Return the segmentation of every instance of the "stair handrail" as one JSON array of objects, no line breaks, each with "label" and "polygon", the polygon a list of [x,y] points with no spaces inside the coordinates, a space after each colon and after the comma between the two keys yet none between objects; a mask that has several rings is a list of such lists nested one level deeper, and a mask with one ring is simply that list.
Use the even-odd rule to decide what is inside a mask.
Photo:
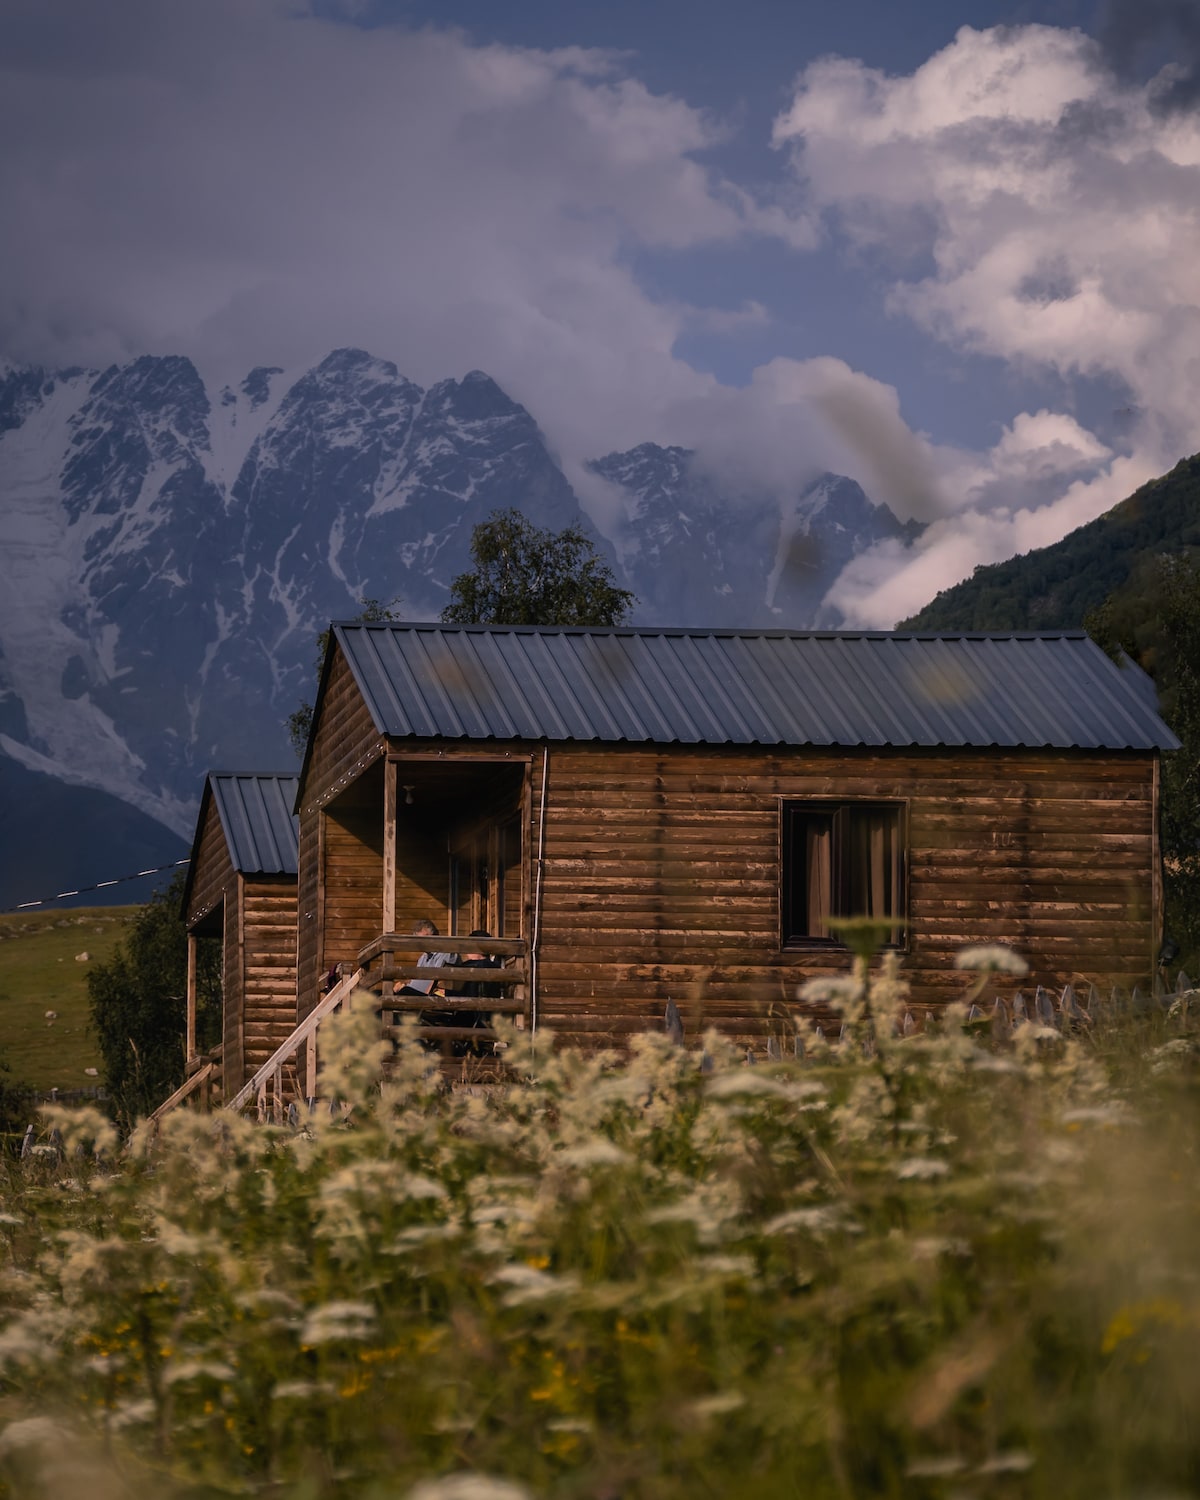
[{"label": "stair handrail", "polygon": [[216,1069],[216,1063],[209,1061],[193,1073],[164,1101],[148,1117],[148,1123],[157,1123],[167,1114],[171,1112],[192,1094],[200,1090],[204,1084],[210,1082]]},{"label": "stair handrail", "polygon": [[360,984],[364,976],[362,968],[344,977],[318,1003],[305,1019],[299,1023],[286,1039],[233,1098],[227,1101],[222,1107],[239,1112],[251,1098],[256,1095],[278,1068],[295,1054],[299,1048]]}]

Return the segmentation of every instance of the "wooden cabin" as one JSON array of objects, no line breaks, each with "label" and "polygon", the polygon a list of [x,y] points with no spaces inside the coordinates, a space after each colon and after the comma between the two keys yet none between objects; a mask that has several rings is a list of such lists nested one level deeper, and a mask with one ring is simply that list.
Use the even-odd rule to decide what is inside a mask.
[{"label": "wooden cabin", "polygon": [[183,913],[188,932],[187,1060],[191,1069],[199,1062],[196,1031],[196,957],[198,941],[208,936],[223,942],[222,1052],[219,1072],[226,1097],[237,1089],[289,1034],[296,1024],[297,857],[299,828],[293,810],[299,784],[297,775],[211,773],[204,787],[183,901]]},{"label": "wooden cabin", "polygon": [[867,913],[879,919],[902,954],[916,1006],[933,1007],[962,992],[953,957],[966,944],[1007,943],[1027,958],[1032,983],[1146,983],[1160,938],[1159,753],[1177,746],[1137,668],[1120,669],[1083,633],[963,635],[344,624],[333,626],[299,790],[298,1018],[310,1014],[331,966],[364,964],[382,987],[431,942],[404,936],[427,915],[460,952],[471,929],[485,928],[516,964],[512,1003],[528,1024],[583,1043],[612,1043],[660,1021],[673,999],[690,1034],[711,1023],[752,1041],[795,1013],[798,984],[851,965],[830,918]]}]

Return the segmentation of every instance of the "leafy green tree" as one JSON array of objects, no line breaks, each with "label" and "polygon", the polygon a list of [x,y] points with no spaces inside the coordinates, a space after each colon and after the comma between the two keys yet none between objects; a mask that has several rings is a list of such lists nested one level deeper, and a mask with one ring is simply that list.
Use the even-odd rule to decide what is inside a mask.
[{"label": "leafy green tree", "polygon": [[1194,554],[1181,552],[1143,560],[1134,570],[1128,583],[1085,617],[1085,628],[1111,656],[1123,650],[1155,679],[1163,715],[1181,741],[1181,750],[1164,755],[1161,788],[1160,836],[1164,863],[1164,886],[1167,931],[1182,945],[1185,962],[1193,965],[1200,954],[1200,564]]},{"label": "leafy green tree", "polygon": [[[187,936],[181,913],[185,874],[182,870],[133,917],[129,934],[108,963],[94,965],[88,976],[91,1023],[104,1063],[106,1084],[118,1119],[127,1127],[150,1112],[183,1080],[185,1063]],[[197,982],[197,1036],[201,1049],[218,1039],[221,1022],[221,944],[213,939],[199,944]]]},{"label": "leafy green tree", "polygon": [[450,624],[564,625],[612,626],[626,621],[636,601],[632,593],[616,586],[612,573],[580,526],[574,524],[557,533],[536,526],[515,508],[497,511],[473,529],[471,548],[474,569],[453,579],[450,602],[442,612],[441,621]]},{"label": "leafy green tree", "polygon": [[[298,758],[303,759],[312,725],[314,703],[304,699],[295,712],[288,717],[287,724],[290,742]],[[373,597],[362,597],[359,602],[362,610],[353,620],[362,623],[378,623],[396,620],[400,618],[394,607],[400,603],[399,597],[395,597],[386,604]],[[319,679],[331,637],[332,625],[319,632],[317,640],[317,651],[314,676]]]}]

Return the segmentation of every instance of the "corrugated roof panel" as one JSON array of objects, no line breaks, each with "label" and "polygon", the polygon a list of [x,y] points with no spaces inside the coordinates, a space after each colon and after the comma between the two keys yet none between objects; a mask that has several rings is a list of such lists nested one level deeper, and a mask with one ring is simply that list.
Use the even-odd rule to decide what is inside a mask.
[{"label": "corrugated roof panel", "polygon": [[334,631],[381,732],[396,738],[595,740],[638,743],[1048,747],[1110,749],[1176,748],[1177,742],[1150,704],[1142,683],[1119,669],[1083,632],[934,635],[883,633],[454,626],[390,623],[338,625]]},{"label": "corrugated roof panel", "polygon": [[271,874],[296,875],[298,866],[298,823],[292,812],[299,781],[298,775],[222,773],[210,773],[209,781],[234,867],[241,874]]}]

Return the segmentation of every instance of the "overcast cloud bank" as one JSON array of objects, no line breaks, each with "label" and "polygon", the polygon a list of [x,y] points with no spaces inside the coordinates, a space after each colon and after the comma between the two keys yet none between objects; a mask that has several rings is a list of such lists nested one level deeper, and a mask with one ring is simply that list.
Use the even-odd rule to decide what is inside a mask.
[{"label": "overcast cloud bank", "polygon": [[[888,626],[977,565],[1058,539],[1197,446],[1196,394],[1200,379],[1200,262],[1194,252],[1200,196],[1200,130],[1172,72],[1144,85],[1117,78],[1099,44],[1080,33],[1037,25],[983,33],[967,30],[910,76],[888,77],[849,59],[826,59],[805,69],[774,131],[787,181],[769,198],[716,174],[704,154],[728,127],[688,102],[648,92],[630,58],[576,48],[552,52],[472,44],[457,31],[359,27],[303,16],[275,0],[186,0],[97,8],[88,0],[21,0],[0,10],[0,183],[11,228],[0,246],[0,352],[48,365],[107,363],[145,352],[185,352],[220,379],[240,378],[252,365],[306,366],[341,344],[366,346],[422,385],[482,367],[536,415],[584,499],[610,529],[612,494],[582,467],[589,458],[647,440],[691,446],[733,490],[764,484],[785,491],[827,467],[853,476],[877,499],[932,523],[913,552],[886,546],[845,573],[830,597],[853,624]],[[770,360],[740,389],[693,368],[675,350],[689,328],[729,331],[771,318],[752,284],[722,307],[696,307],[649,293],[633,267],[639,250],[682,252],[772,238],[794,255],[797,277],[824,235],[895,266],[888,305],[947,346],[1073,377],[1104,375],[1128,389],[1128,418],[1119,434],[1090,432],[1068,411],[997,412],[998,442],[986,453],[939,446],[905,424],[901,392],[836,358]]]}]

